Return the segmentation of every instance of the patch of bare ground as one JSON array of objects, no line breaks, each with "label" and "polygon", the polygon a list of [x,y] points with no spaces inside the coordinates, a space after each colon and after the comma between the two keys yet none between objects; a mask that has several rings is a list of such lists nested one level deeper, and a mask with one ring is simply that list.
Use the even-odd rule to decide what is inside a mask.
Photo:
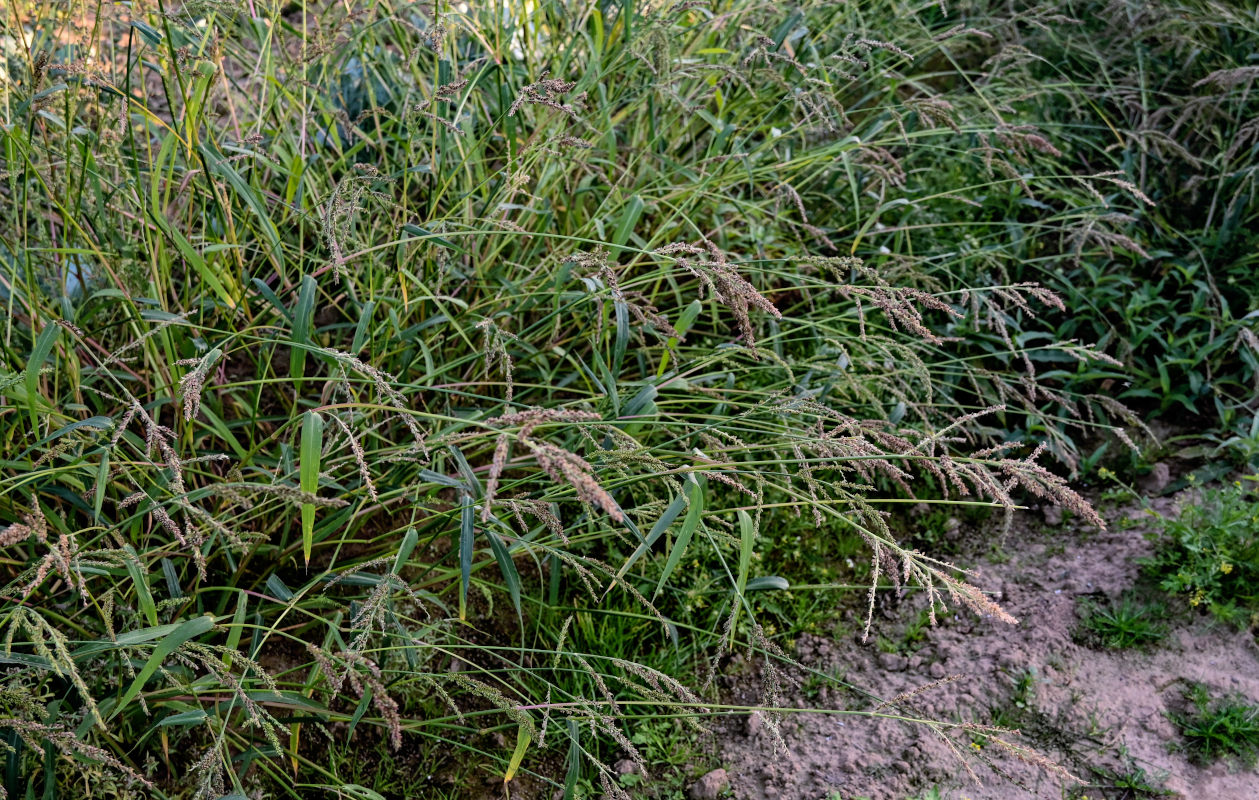
[{"label": "patch of bare ground", "polygon": [[[1138,562],[1152,547],[1141,528],[1117,523],[1126,515],[1139,516],[1139,509],[1120,508],[1110,511],[1110,531],[1018,522],[1000,547],[970,561],[979,570],[975,581],[1021,621],[1015,627],[962,610],[905,642],[921,611],[910,596],[889,620],[875,621],[883,642],[801,637],[795,655],[808,666],[838,676],[847,687],[806,682],[797,702],[803,712],[785,716],[781,728],[787,751],[776,750],[773,736],[759,720],[728,719],[719,724],[714,741],[717,759],[727,768],[734,798],[901,799],[936,790],[939,797],[978,800],[1143,797],[1113,777],[1143,773],[1149,784],[1184,800],[1252,800],[1259,797],[1259,773],[1237,764],[1194,765],[1184,751],[1168,712],[1182,708],[1185,691],[1192,681],[1259,702],[1259,648],[1252,633],[1232,629],[1205,616],[1187,615],[1171,620],[1169,635],[1152,649],[1117,651],[1090,648],[1078,636],[1081,599],[1119,596],[1138,582]],[[1021,729],[999,737],[1046,756],[1082,781],[1074,781],[1005,750],[992,736],[956,725],[940,732],[890,715]],[[730,689],[730,701],[755,705],[759,696],[755,666],[749,666]],[[870,711],[884,700],[939,682],[877,717],[836,711]],[[1155,500],[1161,512],[1172,509],[1171,499]]]}]

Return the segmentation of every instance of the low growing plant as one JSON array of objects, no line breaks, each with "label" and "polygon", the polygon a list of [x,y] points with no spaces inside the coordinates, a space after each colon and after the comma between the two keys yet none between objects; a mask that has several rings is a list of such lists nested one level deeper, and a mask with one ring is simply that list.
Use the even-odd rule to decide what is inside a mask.
[{"label": "low growing plant", "polygon": [[1159,603],[1142,601],[1129,595],[1118,599],[1103,602],[1085,601],[1081,609],[1082,617],[1081,626],[1086,638],[1105,648],[1114,649],[1127,649],[1147,646],[1161,641],[1166,635],[1166,628],[1163,622],[1166,610]]},{"label": "low growing plant", "polygon": [[1156,554],[1145,565],[1164,590],[1186,597],[1191,606],[1208,608],[1221,616],[1243,622],[1259,609],[1259,503],[1250,478],[1227,486],[1203,489],[1180,503],[1178,514],[1159,517]]},{"label": "low growing plant", "polygon": [[1187,747],[1195,757],[1204,761],[1212,761],[1227,757],[1235,758],[1247,767],[1253,766],[1259,756],[1259,706],[1241,696],[1215,696],[1203,684],[1191,686],[1186,698],[1191,707],[1187,711],[1172,714],[1172,719],[1179,729]]}]

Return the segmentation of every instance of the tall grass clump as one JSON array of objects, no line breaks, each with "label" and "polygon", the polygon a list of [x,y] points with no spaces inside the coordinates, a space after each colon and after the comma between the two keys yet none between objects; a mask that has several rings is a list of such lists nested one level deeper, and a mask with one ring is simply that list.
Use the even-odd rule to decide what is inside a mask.
[{"label": "tall grass clump", "polygon": [[1141,203],[1130,175],[1075,176],[1059,131],[1037,128],[1009,28],[899,1],[778,6],[734,0],[672,4],[327,2],[17,2],[5,6],[0,114],[0,299],[5,307],[0,355],[0,540],[3,569],[5,792],[145,797],[373,796],[347,754],[379,748],[401,793],[417,797],[457,770],[481,769],[516,796],[625,796],[608,763],[641,757],[627,733],[640,716],[674,714],[697,724],[727,707],[706,679],[732,648],[758,656],[769,730],[792,699],[786,652],[758,620],[756,596],[788,583],[757,555],[787,529],[865,541],[872,603],[880,586],[922,585],[927,601],[1015,622],[953,566],[907,546],[886,513],[896,501],[985,504],[1008,510],[1030,498],[1063,505],[1096,526],[1102,521],[1061,476],[1079,461],[1078,436],[1125,422],[1127,411],[1087,382],[1118,363],[1098,348],[1045,333],[1037,319],[1066,311],[1059,294],[1014,276],[1028,236],[1061,226],[1043,198],[1078,183]]}]

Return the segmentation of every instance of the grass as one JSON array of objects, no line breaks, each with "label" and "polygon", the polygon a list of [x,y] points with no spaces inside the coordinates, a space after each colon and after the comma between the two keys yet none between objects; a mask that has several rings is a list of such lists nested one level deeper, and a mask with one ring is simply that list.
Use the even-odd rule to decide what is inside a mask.
[{"label": "grass", "polygon": [[1122,768],[1114,769],[1102,767],[1092,767],[1094,780],[1072,793],[1073,800],[1083,800],[1087,797],[1096,798],[1114,798],[1114,800],[1142,800],[1146,798],[1166,797],[1175,794],[1162,785],[1164,779],[1150,774],[1143,768],[1129,764]]},{"label": "grass", "polygon": [[1199,684],[1191,687],[1186,698],[1191,707],[1186,711],[1172,715],[1172,719],[1178,728],[1188,750],[1199,760],[1208,762],[1231,757],[1247,767],[1252,767],[1259,756],[1259,706],[1240,696],[1214,696],[1207,687]]},{"label": "grass", "polygon": [[1128,649],[1146,647],[1160,642],[1166,635],[1166,628],[1162,621],[1167,614],[1161,604],[1154,602],[1145,602],[1133,597],[1123,597],[1104,603],[1090,602],[1083,604],[1081,626],[1087,640],[1091,640],[1102,647],[1110,649]]},{"label": "grass", "polygon": [[[876,596],[909,583],[922,606],[1003,614],[959,572],[899,536],[886,511],[922,501],[959,516],[1048,501],[1100,522],[1068,480],[1100,437],[1139,438],[1139,421],[1100,385],[1125,376],[1102,346],[1061,328],[1063,298],[1017,275],[1025,264],[1051,272],[1071,236],[1110,210],[1146,213],[1131,161],[1089,139],[1113,128],[1045,113],[1089,106],[1085,95],[1038,75],[1036,63],[1003,58],[1036,26],[992,8],[983,24],[900,0],[786,9],[740,0],[651,8],[636,3],[418,4],[399,2],[15,2],[0,24],[0,526],[6,682],[0,695],[7,795],[156,797],[313,796],[394,791],[437,775],[431,792],[471,797],[486,780],[514,795],[625,795],[612,763],[650,760],[656,738],[633,738],[665,717],[698,729],[722,699],[705,678],[735,649],[768,664],[759,708],[786,708],[786,644],[841,599],[872,616]],[[1113,235],[1085,237],[1074,256],[1091,265],[1116,248]],[[1212,350],[1232,382],[1250,362]],[[379,754],[389,767],[365,773],[361,754]],[[1247,108],[1242,89],[1225,87],[1225,102]]]}]

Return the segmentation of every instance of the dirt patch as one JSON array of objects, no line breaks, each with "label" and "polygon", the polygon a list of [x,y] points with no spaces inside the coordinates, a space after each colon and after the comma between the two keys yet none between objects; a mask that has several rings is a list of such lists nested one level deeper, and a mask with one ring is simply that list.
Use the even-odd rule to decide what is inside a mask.
[{"label": "dirt patch", "polygon": [[[1122,777],[1143,774],[1150,785],[1187,799],[1252,800],[1259,797],[1259,773],[1234,765],[1195,766],[1178,746],[1179,736],[1167,713],[1180,709],[1191,681],[1259,701],[1259,651],[1253,635],[1195,615],[1173,620],[1166,638],[1153,649],[1116,651],[1090,648],[1079,637],[1081,598],[1115,597],[1132,588],[1138,577],[1137,560],[1151,552],[1142,530],[1117,524],[1125,514],[1137,516],[1137,508],[1113,510],[1109,531],[1022,524],[1007,538],[1002,557],[971,560],[980,572],[975,581],[1021,621],[1016,627],[961,612],[924,631],[919,627],[920,605],[909,598],[886,619],[875,621],[880,643],[803,637],[797,643],[797,656],[805,664],[834,675],[849,688],[804,677],[799,707],[835,712],[872,710],[883,699],[920,691],[883,713],[1021,729],[1021,735],[987,736],[980,730],[952,727],[943,734],[922,724],[848,713],[786,714],[780,727],[788,752],[776,752],[773,735],[759,718],[724,721],[715,738],[718,759],[728,769],[734,798],[900,799],[936,789],[939,797],[996,800],[1012,798],[1142,797]],[[1043,754],[1086,782],[1074,782],[1004,750],[997,737]],[[731,690],[732,701],[756,705],[758,695],[756,669],[748,669]],[[1171,511],[1173,501],[1162,498],[1159,512]]]}]

